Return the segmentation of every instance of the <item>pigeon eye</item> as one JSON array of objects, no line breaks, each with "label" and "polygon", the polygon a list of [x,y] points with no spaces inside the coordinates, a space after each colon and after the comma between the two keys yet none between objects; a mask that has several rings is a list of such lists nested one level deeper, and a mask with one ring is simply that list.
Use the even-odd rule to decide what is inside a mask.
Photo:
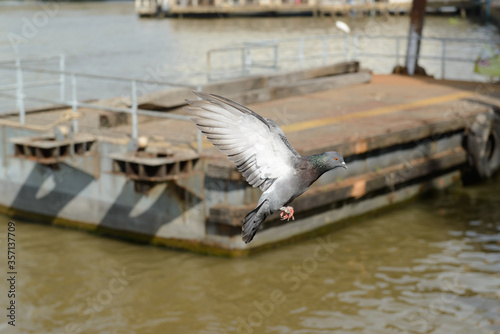
[{"label": "pigeon eye", "polygon": [[335,158],[336,162],[338,159],[336,156]]}]

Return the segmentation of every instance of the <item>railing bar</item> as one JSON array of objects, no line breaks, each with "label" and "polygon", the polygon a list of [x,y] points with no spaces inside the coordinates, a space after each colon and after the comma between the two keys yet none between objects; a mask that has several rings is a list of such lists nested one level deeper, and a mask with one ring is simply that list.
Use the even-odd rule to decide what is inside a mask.
[{"label": "railing bar", "polygon": [[[55,58],[59,58],[61,56],[59,55],[54,55],[52,56],[48,56],[32,57],[23,58],[23,63],[35,62],[42,61]],[[15,63],[16,61],[15,57],[14,59],[10,59],[0,60],[0,64],[9,63]]]},{"label": "railing bar", "polygon": [[[30,88],[42,86],[55,85],[57,85],[61,82],[58,80],[48,80],[46,81],[41,81],[30,83],[24,84],[24,88]],[[0,86],[0,91],[3,90],[8,90],[17,89],[17,85],[13,85],[15,84],[11,85]]]},{"label": "railing bar", "polygon": [[[58,107],[71,107],[75,106],[79,108],[85,108],[89,109],[115,112],[119,112],[131,114],[131,110],[127,108],[119,108],[90,104],[82,102],[78,102],[74,103],[71,101],[55,101],[53,100],[35,97],[25,97],[24,99],[28,101],[50,103]],[[187,116],[175,114],[172,114],[144,109],[137,108],[137,114],[140,115],[168,119],[184,121],[191,121],[191,118]],[[11,99],[16,97],[16,95],[1,93],[0,92],[0,96]]]},{"label": "railing bar", "polygon": [[[152,83],[162,85],[174,86],[187,88],[194,89],[194,85],[189,85],[170,82],[150,80],[142,80],[130,78],[123,77],[107,76],[92,74],[86,74],[82,73],[53,70],[34,68],[23,68],[24,71],[29,72],[56,74],[74,75],[78,77],[109,80],[118,81],[129,82],[133,80],[137,82],[144,83]],[[0,65],[0,69],[16,70],[16,67],[3,65]]]},{"label": "railing bar", "polygon": [[[394,55],[386,54],[368,53],[364,52],[366,53],[358,53],[358,56],[363,57],[373,57],[390,58],[394,58]],[[462,58],[452,57],[448,57],[444,59],[448,60],[446,61],[468,62],[473,62],[477,59],[471,58]],[[440,60],[443,58],[440,56],[423,55],[419,55],[419,59]]]}]

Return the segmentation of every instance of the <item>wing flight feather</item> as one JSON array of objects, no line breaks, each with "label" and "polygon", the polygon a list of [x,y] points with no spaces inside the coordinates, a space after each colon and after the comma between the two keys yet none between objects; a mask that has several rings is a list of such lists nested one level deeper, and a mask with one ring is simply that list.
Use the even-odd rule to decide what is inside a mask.
[{"label": "wing flight feather", "polygon": [[254,187],[260,187],[264,191],[271,185],[271,181],[289,173],[293,172],[293,162],[299,155],[288,142],[283,132],[276,123],[271,120],[267,120],[249,109],[231,100],[215,95],[198,92],[194,93],[203,100],[188,100],[189,106],[185,108],[198,128],[207,138],[213,144],[234,163],[250,185]]}]

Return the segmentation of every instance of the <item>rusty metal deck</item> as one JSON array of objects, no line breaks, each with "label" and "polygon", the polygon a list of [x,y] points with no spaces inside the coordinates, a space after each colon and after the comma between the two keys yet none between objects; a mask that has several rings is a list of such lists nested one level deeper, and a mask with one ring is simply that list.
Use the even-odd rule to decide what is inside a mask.
[{"label": "rusty metal deck", "polygon": [[[389,140],[396,142],[401,139],[417,139],[426,135],[419,130],[421,125],[450,126],[475,114],[478,108],[468,101],[485,99],[484,92],[491,97],[500,96],[500,87],[484,84],[436,80],[425,78],[413,78],[395,75],[374,75],[371,83],[248,105],[250,108],[263,116],[275,120],[283,129],[293,146],[302,154],[309,154],[331,149],[337,149],[346,156],[361,153],[374,148],[387,146]],[[178,120],[154,119],[147,117],[139,117],[139,135],[153,138],[153,144],[160,143],[187,148],[195,148],[196,129],[192,123]],[[129,138],[131,131],[130,125],[122,125],[110,128],[99,128],[99,112],[81,108],[80,131],[106,138]],[[27,127],[31,126],[38,129],[48,128],[70,111],[66,109],[28,114],[26,118]],[[205,141],[203,146],[210,151],[211,144]],[[178,110],[168,112],[183,114],[183,110]],[[490,98],[489,102],[498,103],[498,100]],[[17,118],[13,116],[3,120],[16,119]]]}]

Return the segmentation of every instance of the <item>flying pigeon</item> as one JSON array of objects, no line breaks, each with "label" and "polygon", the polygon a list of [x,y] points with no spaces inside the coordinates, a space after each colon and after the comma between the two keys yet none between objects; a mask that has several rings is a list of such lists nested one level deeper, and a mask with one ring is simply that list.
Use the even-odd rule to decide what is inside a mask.
[{"label": "flying pigeon", "polygon": [[294,210],[289,204],[297,197],[303,193],[324,173],[338,167],[347,168],[342,155],[336,152],[330,152],[304,157],[300,156],[289,143],[283,131],[273,120],[264,118],[251,110],[236,102],[220,96],[201,92],[193,92],[202,100],[185,100],[190,106],[185,108],[198,128],[207,138],[214,145],[234,163],[250,185],[254,187],[259,187],[263,191],[256,208],[247,214],[244,220],[242,230],[242,238],[245,243],[249,243],[254,237],[263,221],[271,214],[280,210],[282,220],[294,219]]}]

